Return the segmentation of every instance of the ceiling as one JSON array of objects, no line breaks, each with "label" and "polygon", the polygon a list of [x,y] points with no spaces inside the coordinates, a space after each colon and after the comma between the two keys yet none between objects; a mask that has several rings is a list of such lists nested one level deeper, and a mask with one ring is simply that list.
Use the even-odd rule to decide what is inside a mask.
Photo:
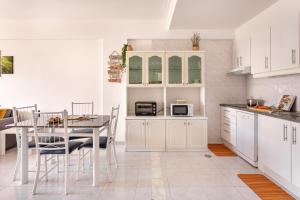
[{"label": "ceiling", "polygon": [[29,20],[33,19],[42,20],[46,19],[71,20],[166,20],[170,29],[233,29],[237,27],[253,17],[266,8],[278,0],[0,0],[0,20],[10,19],[11,20]]},{"label": "ceiling", "polygon": [[135,19],[152,20],[164,19],[167,14],[169,0],[0,0],[0,19],[73,19],[90,20],[92,19],[101,20],[127,19],[131,20]]},{"label": "ceiling", "polygon": [[279,0],[177,0],[176,7],[170,25],[171,30],[172,29],[234,29],[249,20],[256,15],[274,3]]}]

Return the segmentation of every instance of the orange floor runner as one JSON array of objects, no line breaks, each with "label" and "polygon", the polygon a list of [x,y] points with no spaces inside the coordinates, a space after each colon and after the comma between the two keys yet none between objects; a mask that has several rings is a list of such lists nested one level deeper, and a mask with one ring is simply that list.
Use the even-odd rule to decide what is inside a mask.
[{"label": "orange floor runner", "polygon": [[223,144],[208,144],[208,148],[217,156],[238,156]]},{"label": "orange floor runner", "polygon": [[263,175],[259,174],[238,174],[239,178],[253,190],[261,199],[266,200],[293,200],[295,199],[278,186]]}]

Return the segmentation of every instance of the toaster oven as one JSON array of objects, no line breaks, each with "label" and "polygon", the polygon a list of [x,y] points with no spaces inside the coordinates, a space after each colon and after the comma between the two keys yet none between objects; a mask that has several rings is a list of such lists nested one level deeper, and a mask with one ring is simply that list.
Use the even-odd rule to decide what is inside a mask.
[{"label": "toaster oven", "polygon": [[156,116],[157,110],[157,104],[156,102],[148,101],[150,102],[142,101],[138,101],[140,102],[135,102],[135,115],[138,116]]}]

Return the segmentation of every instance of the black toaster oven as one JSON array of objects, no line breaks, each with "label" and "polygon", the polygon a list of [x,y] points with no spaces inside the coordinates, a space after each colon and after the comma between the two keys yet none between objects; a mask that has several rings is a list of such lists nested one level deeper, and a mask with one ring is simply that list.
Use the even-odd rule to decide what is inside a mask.
[{"label": "black toaster oven", "polygon": [[157,110],[157,104],[156,102],[148,101],[138,101],[140,102],[135,102],[135,115],[138,116],[156,116]]}]

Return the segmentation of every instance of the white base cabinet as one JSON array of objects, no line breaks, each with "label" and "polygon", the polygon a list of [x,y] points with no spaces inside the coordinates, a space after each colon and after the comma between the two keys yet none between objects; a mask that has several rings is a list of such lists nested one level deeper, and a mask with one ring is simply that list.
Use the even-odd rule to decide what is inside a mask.
[{"label": "white base cabinet", "polygon": [[299,197],[300,197],[300,146],[299,138],[300,124],[267,116],[259,115],[258,123],[259,145],[259,166],[261,170],[284,186]]},{"label": "white base cabinet", "polygon": [[183,149],[198,150],[207,148],[207,121],[205,120],[166,120],[166,124],[167,146],[167,150],[178,150]]},{"label": "white base cabinet", "polygon": [[163,151],[168,150],[172,151],[197,150],[207,150],[207,119],[126,119],[126,151]]},{"label": "white base cabinet", "polygon": [[126,127],[127,125],[126,132],[126,149],[129,150],[140,150],[145,151],[149,150],[158,151],[164,151],[165,149],[165,120],[127,120]]}]

